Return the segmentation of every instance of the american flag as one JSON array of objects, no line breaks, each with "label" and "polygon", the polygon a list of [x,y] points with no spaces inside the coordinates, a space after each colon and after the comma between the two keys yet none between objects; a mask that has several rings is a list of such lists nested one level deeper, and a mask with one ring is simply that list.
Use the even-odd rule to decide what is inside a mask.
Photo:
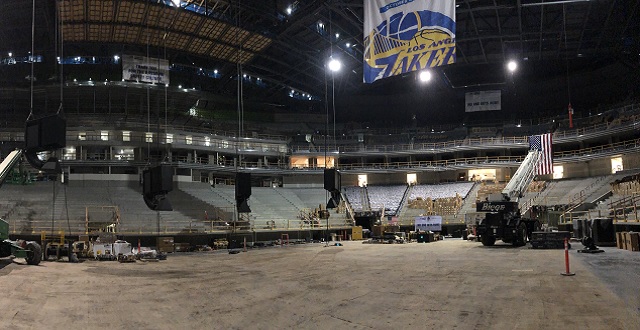
[{"label": "american flag", "polygon": [[545,175],[553,173],[552,144],[552,138],[551,133],[546,133],[546,134],[530,136],[529,141],[530,150],[538,150],[542,151],[541,157],[539,161],[538,166],[536,170],[536,175]]}]

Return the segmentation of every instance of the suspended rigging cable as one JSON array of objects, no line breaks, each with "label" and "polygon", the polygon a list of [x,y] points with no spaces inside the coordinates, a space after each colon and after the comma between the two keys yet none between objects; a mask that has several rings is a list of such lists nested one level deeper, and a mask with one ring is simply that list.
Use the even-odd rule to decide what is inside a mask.
[{"label": "suspended rigging cable", "polygon": [[569,69],[569,58],[568,60],[569,55],[568,44],[567,40],[566,19],[566,6],[567,5],[563,4],[563,29],[564,39],[565,57],[566,73],[567,91],[568,101],[570,104],[571,100],[570,80]]},{"label": "suspended rigging cable", "polygon": [[34,66],[35,44],[35,23],[36,1],[34,0],[32,2],[32,13],[31,46],[31,50],[30,54],[29,59],[31,65],[30,70],[31,68],[30,79],[30,111],[27,120],[31,119],[33,115],[34,101],[33,102],[34,86]]}]

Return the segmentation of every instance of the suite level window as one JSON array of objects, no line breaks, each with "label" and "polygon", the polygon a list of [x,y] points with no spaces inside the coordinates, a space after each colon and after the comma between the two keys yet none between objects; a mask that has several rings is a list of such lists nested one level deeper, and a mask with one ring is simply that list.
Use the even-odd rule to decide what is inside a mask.
[{"label": "suite level window", "polygon": [[556,165],[558,166],[553,166],[553,179],[562,179],[563,177],[564,167],[561,165]]},{"label": "suite level window", "polygon": [[623,171],[624,170],[623,166],[623,162],[621,157],[611,158],[611,168],[612,174],[617,173],[615,172]]},{"label": "suite level window", "polygon": [[368,184],[368,176],[365,174],[362,174],[358,175],[358,186],[361,187],[366,187]]},{"label": "suite level window", "polygon": [[122,139],[124,142],[128,142],[131,141],[131,132],[129,131],[123,131],[122,134]]}]

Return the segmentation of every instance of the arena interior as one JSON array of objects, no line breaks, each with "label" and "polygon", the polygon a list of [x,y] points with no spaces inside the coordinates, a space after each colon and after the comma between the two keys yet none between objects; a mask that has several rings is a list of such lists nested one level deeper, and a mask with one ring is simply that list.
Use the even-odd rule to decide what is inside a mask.
[{"label": "arena interior", "polygon": [[[8,225],[8,239],[40,242],[44,260],[39,266],[24,266],[20,258],[0,264],[0,281],[19,290],[0,300],[0,306],[15,317],[0,320],[1,327],[96,328],[364,328],[530,329],[539,328],[640,329],[638,235],[623,236],[640,230],[640,0],[520,0],[514,1],[456,0],[455,62],[363,84],[364,3],[356,0],[295,1],[291,0],[2,0],[0,10],[0,159],[25,146],[30,122],[55,117],[64,121],[65,147],[37,152],[35,163],[56,165],[37,169],[27,154],[4,174],[0,195],[0,216]],[[563,277],[564,250],[537,250],[533,244],[480,244],[475,228],[486,212],[477,212],[477,204],[502,193],[528,154],[530,137],[548,134],[552,139],[552,172],[534,177],[519,200],[519,213],[538,222],[542,232],[569,232],[575,277]],[[75,241],[100,239],[120,240],[168,253],[161,262],[110,263],[84,259],[76,265],[60,250]],[[124,308],[106,307],[103,314],[87,306],[70,313],[53,301],[62,296],[77,299],[87,293],[116,305],[119,298],[138,307],[134,316]],[[416,217],[440,216],[440,229],[417,244]],[[592,239],[605,254],[578,254],[583,236]],[[154,168],[162,168],[162,191],[147,195]],[[150,294],[158,298],[144,300],[146,282],[164,288]],[[473,95],[498,95],[496,101],[473,101]],[[14,302],[33,292],[34,303]],[[130,275],[138,293],[123,285]],[[217,299],[232,307],[215,309]],[[55,253],[47,247],[62,239]],[[104,279],[104,283],[91,282],[92,274]],[[166,292],[171,284],[181,293]],[[77,277],[74,283],[65,282],[66,276]],[[40,132],[55,130],[49,123]],[[202,301],[190,300],[200,292]]]}]

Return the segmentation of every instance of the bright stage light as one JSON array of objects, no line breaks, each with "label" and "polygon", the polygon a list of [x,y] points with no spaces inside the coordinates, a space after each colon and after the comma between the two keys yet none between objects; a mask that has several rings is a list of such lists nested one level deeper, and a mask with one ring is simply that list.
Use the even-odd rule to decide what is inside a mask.
[{"label": "bright stage light", "polygon": [[420,81],[425,82],[427,82],[431,80],[431,73],[428,71],[422,71],[421,73],[420,71],[419,77]]},{"label": "bright stage light", "polygon": [[331,59],[329,63],[328,64],[329,69],[334,72],[336,72],[340,70],[342,65],[341,62],[335,59]]}]

